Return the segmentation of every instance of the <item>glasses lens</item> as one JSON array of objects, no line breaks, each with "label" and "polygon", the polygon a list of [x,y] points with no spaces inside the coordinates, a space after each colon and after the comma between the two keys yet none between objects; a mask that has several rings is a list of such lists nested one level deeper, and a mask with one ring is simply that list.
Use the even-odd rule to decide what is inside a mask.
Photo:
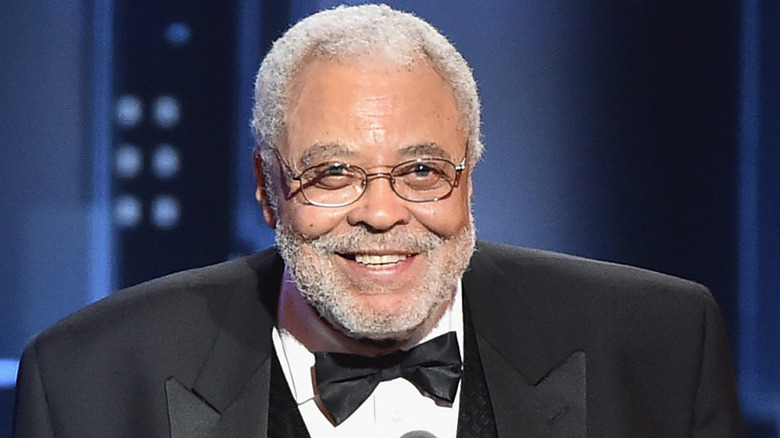
[{"label": "glasses lens", "polygon": [[365,178],[365,174],[360,168],[343,163],[325,163],[305,170],[301,175],[301,189],[306,199],[313,204],[330,206],[345,205],[358,199],[362,191]]},{"label": "glasses lens", "polygon": [[402,163],[393,168],[392,173],[394,188],[399,195],[407,200],[420,202],[437,200],[448,195],[451,191],[454,185],[457,173],[455,165],[447,160],[430,158],[432,159],[419,159]]}]

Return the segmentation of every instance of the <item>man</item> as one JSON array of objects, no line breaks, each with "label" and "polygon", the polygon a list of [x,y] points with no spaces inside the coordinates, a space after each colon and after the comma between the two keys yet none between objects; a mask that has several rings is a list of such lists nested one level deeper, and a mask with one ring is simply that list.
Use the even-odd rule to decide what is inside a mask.
[{"label": "man", "polygon": [[730,355],[720,313],[709,292],[701,285],[637,269],[542,252],[481,243],[476,244],[470,208],[472,171],[481,154],[479,104],[472,74],[462,57],[447,40],[422,20],[383,6],[358,6],[320,12],[291,28],[271,49],[258,73],[253,126],[259,141],[255,156],[256,195],[268,224],[276,229],[277,247],[246,258],[159,279],[120,292],[60,322],[33,340],[25,351],[20,370],[15,429],[16,437],[170,436],[175,437],[374,437],[742,437]]}]

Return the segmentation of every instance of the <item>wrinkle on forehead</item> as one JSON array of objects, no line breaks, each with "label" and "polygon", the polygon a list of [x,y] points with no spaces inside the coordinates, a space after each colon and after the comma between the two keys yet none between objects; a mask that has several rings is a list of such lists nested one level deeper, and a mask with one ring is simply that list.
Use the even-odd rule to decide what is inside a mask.
[{"label": "wrinkle on forehead", "polygon": [[391,166],[410,159],[425,157],[443,158],[460,163],[466,149],[456,105],[452,91],[435,70],[422,64],[411,70],[385,63],[351,65],[347,66],[330,62],[315,61],[300,71],[288,98],[288,111],[285,115],[289,162],[305,168],[328,161],[345,161],[362,166]]},{"label": "wrinkle on forehead", "polygon": [[378,144],[384,143],[388,137],[386,122],[386,118],[394,113],[396,104],[396,96],[393,95],[394,90],[386,90],[387,94],[371,97],[355,102],[355,110],[353,118],[360,131],[363,131],[366,138],[370,138],[373,143]]}]

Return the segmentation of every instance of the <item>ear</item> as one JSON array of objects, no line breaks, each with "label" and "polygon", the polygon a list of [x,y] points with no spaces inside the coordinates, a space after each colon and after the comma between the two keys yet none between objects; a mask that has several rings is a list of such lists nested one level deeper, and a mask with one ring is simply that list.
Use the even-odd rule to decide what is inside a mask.
[{"label": "ear", "polygon": [[261,206],[264,219],[267,225],[272,228],[276,228],[277,220],[276,215],[271,207],[269,198],[265,188],[265,174],[263,170],[263,162],[259,150],[255,149],[253,156],[253,162],[254,174],[257,185],[255,194],[255,198]]}]

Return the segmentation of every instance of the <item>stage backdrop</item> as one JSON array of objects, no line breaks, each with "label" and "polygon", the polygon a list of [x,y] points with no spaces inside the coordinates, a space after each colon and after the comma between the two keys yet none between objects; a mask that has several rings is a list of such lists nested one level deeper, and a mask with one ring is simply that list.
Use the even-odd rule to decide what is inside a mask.
[{"label": "stage backdrop", "polygon": [[[475,172],[475,209],[479,238],[633,264],[706,283],[721,303],[739,360],[743,401],[752,436],[777,436],[780,352],[774,337],[780,328],[779,269],[780,128],[777,123],[780,104],[780,37],[778,5],[756,1],[535,1],[399,0],[387,2],[425,18],[447,34],[473,66],[483,100],[485,156]],[[118,288],[154,276],[251,252],[273,242],[254,202],[248,122],[253,75],[267,44],[296,19],[337,2],[320,0],[214,2],[101,0],[74,2],[0,2],[0,147],[0,275],[4,286],[0,293],[0,437],[10,428],[14,363],[28,338],[62,316]]]}]

